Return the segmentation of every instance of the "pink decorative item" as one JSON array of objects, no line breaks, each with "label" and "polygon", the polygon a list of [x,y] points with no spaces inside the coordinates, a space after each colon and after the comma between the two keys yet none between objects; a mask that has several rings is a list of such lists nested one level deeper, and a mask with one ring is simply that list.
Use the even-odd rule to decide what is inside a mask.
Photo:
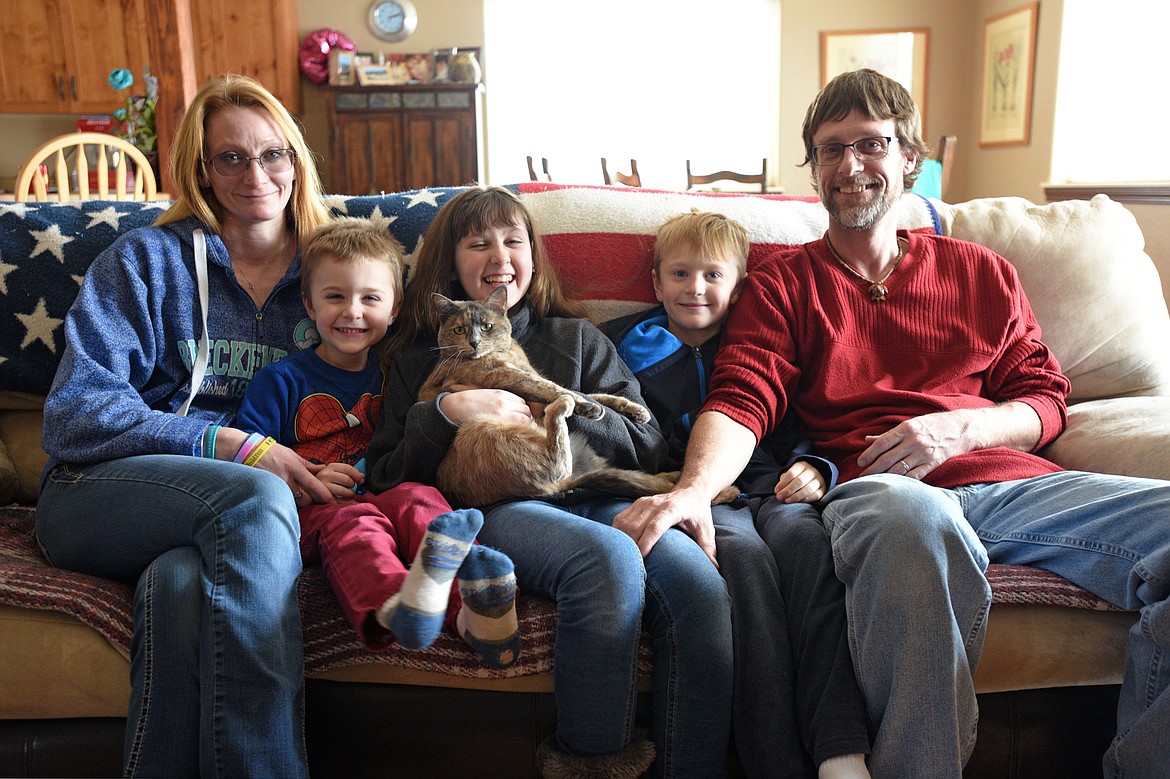
[{"label": "pink decorative item", "polygon": [[349,51],[356,51],[356,46],[350,38],[343,33],[332,29],[319,29],[307,35],[301,45],[299,52],[300,70],[313,84],[322,85],[328,81],[328,55],[333,48]]}]

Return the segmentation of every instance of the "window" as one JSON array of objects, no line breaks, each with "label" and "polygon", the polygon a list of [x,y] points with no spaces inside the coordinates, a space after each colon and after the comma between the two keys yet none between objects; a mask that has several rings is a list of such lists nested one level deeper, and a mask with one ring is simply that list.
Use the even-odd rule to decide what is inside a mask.
[{"label": "window", "polygon": [[644,187],[685,189],[685,161],[691,159],[697,173],[717,169],[758,170],[762,158],[778,159],[780,0],[594,0],[588,4],[558,0],[485,0],[485,57],[487,92],[488,177],[497,184],[529,180],[525,157],[547,158],[555,182],[602,184],[600,158],[606,156],[610,172],[629,172],[629,159],[637,159]]},{"label": "window", "polygon": [[1052,183],[1170,181],[1170,154],[1161,153],[1161,136],[1170,129],[1170,104],[1165,99],[1165,32],[1170,26],[1170,4],[1163,0],[1120,0],[1114,3],[1102,3],[1097,0],[1065,0],[1064,6],[1053,142]]}]

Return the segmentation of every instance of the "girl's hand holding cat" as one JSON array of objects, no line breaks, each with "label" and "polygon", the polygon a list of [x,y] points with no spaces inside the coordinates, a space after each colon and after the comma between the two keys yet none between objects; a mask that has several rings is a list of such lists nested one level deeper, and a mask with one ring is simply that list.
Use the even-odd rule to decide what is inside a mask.
[{"label": "girl's hand holding cat", "polygon": [[799,461],[794,464],[780,476],[775,488],[775,495],[778,501],[785,503],[792,503],[801,502],[812,503],[824,496],[826,487],[823,476],[816,467],[805,461]]},{"label": "girl's hand holding cat", "polygon": [[352,465],[344,463],[328,463],[317,474],[317,479],[328,488],[333,498],[339,501],[349,501],[355,498],[355,488],[364,482],[364,474]]},{"label": "girl's hand holding cat", "polygon": [[460,425],[468,419],[477,416],[493,416],[505,421],[530,422],[533,418],[533,413],[527,402],[519,396],[506,390],[472,388],[455,385],[449,388],[449,393],[439,399],[439,407],[446,418],[456,425]]}]

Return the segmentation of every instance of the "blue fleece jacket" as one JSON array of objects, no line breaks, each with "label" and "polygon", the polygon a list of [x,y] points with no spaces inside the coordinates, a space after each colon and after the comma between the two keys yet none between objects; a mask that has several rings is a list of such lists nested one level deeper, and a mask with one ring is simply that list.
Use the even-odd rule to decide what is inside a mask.
[{"label": "blue fleece jacket", "polygon": [[142,454],[200,455],[203,432],[212,423],[231,424],[250,378],[261,367],[296,349],[312,345],[317,335],[300,302],[298,256],[260,310],[237,281],[224,243],[217,235],[207,234],[209,289],[208,329],[211,340],[210,360],[204,380],[187,417],[175,415],[190,391],[191,367],[203,329],[196,278],[192,234],[202,223],[189,219],[162,227],[148,227],[127,232],[99,255],[89,269],[64,324],[66,345],[45,405],[42,444],[50,456],[49,469],[58,461],[88,463]]},{"label": "blue fleece jacket", "polygon": [[[667,329],[668,319],[663,306],[605,322],[599,329],[617,345],[618,352],[640,382],[642,394],[667,438],[668,450],[667,470],[681,469],[692,426],[703,405],[721,336],[717,334],[697,348],[685,344]],[[810,443],[800,437],[795,416],[790,412],[770,435],[759,443],[736,483],[745,494],[771,495],[780,474],[798,460],[807,461],[821,472],[828,489],[836,484],[838,473],[836,466],[828,460],[809,453]]]}]

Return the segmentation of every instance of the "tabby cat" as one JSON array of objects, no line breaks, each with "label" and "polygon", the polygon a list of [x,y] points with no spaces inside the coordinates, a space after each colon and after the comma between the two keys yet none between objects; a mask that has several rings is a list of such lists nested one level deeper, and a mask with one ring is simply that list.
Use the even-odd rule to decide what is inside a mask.
[{"label": "tabby cat", "polygon": [[431,402],[448,383],[509,390],[528,401],[546,404],[542,420],[527,422],[507,422],[494,417],[479,417],[464,421],[437,472],[437,486],[456,507],[482,506],[509,499],[541,497],[577,488],[593,488],[630,499],[670,491],[679,473],[653,474],[612,467],[587,444],[583,435],[568,432],[566,417],[577,414],[588,419],[601,419],[607,407],[639,423],[650,422],[651,414],[644,406],[619,396],[600,393],[586,395],[563,388],[539,375],[513,337],[507,313],[506,288],[500,286],[486,301],[455,301],[435,292],[432,296],[441,313],[438,334],[439,362],[419,391],[419,401]]}]

